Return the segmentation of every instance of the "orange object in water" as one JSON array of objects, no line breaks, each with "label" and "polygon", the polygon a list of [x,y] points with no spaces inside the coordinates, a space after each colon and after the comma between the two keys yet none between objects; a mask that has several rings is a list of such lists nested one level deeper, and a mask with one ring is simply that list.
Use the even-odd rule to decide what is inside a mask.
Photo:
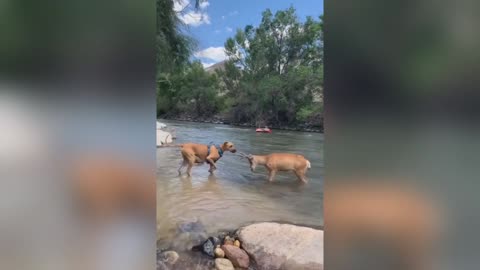
[{"label": "orange object in water", "polygon": [[272,133],[271,129],[267,128],[258,128],[257,127],[256,132],[267,133]]}]

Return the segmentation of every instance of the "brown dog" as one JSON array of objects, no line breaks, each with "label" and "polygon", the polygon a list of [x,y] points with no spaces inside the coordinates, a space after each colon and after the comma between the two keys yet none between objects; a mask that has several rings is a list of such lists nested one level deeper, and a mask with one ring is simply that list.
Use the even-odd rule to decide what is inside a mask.
[{"label": "brown dog", "polygon": [[257,165],[264,165],[269,172],[269,176],[268,180],[272,182],[275,176],[277,171],[292,171],[295,173],[299,180],[306,184],[307,180],[305,174],[306,172],[311,166],[310,162],[301,155],[286,153],[274,153],[267,155],[246,155],[241,152],[241,156],[247,158],[250,164],[251,171],[253,172]]},{"label": "brown dog", "polygon": [[215,163],[222,157],[224,152],[228,151],[233,153],[237,152],[236,151],[234,144],[230,142],[224,142],[221,146],[210,144],[210,145],[191,143],[181,144],[181,152],[183,160],[179,169],[178,170],[180,176],[183,167],[188,165],[187,170],[187,175],[190,176],[193,165],[208,162],[210,166],[209,172],[213,174],[213,171],[217,169]]}]

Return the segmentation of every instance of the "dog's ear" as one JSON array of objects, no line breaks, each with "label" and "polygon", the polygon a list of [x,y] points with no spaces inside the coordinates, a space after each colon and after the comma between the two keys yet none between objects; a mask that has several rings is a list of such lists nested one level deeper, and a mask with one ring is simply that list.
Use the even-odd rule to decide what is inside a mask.
[{"label": "dog's ear", "polygon": [[227,146],[228,142],[226,141],[222,144],[225,146]]}]

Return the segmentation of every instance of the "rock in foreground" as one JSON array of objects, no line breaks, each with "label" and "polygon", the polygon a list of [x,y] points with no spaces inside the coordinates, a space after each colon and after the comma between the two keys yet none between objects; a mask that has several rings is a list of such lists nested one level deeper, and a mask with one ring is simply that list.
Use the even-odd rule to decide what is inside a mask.
[{"label": "rock in foreground", "polygon": [[266,222],[251,225],[241,228],[238,232],[238,237],[242,243],[242,247],[255,261],[259,270],[273,270],[277,269],[288,270],[316,270],[323,269],[323,231],[306,227],[284,224]]},{"label": "rock in foreground", "polygon": [[230,260],[235,267],[246,268],[248,268],[250,264],[250,261],[247,253],[243,250],[233,245],[223,245],[222,248],[225,252],[225,256]]},{"label": "rock in foreground", "polygon": [[216,259],[215,260],[215,269],[218,270],[235,270],[233,264],[228,259],[218,258]]},{"label": "rock in foreground", "polygon": [[215,247],[221,243],[219,239],[216,237],[209,237],[204,243],[202,247],[202,250],[203,252],[211,257],[215,257],[215,252],[214,254]]},{"label": "rock in foreground", "polygon": [[175,264],[177,261],[179,257],[178,253],[174,251],[166,251],[161,254],[161,260],[165,263],[171,265]]},{"label": "rock in foreground", "polygon": [[224,251],[220,248],[215,248],[214,253],[215,253],[215,257],[220,258],[224,258],[225,256],[225,255]]}]

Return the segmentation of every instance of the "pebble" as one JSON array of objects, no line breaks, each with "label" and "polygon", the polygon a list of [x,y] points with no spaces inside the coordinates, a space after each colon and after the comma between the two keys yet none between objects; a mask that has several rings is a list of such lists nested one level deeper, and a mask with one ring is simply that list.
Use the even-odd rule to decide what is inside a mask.
[{"label": "pebble", "polygon": [[240,247],[240,241],[239,240],[235,240],[234,242],[234,246],[241,248]]},{"label": "pebble", "polygon": [[156,270],[169,270],[169,268],[164,264],[166,263],[160,262],[162,261],[157,261],[156,268]]},{"label": "pebble", "polygon": [[231,236],[226,236],[224,240],[224,245],[234,245],[234,238],[230,237]]},{"label": "pebble", "polygon": [[227,259],[220,258],[216,258],[218,259],[215,259],[215,269],[218,270],[235,270],[235,269],[231,261]]},{"label": "pebble", "polygon": [[179,258],[179,256],[177,252],[173,251],[166,251],[161,253],[161,258],[162,262],[166,263],[167,264],[172,265],[176,263]]},{"label": "pebble", "polygon": [[224,258],[225,256],[225,255],[224,251],[220,248],[216,248],[214,252],[216,257],[219,258]]}]

